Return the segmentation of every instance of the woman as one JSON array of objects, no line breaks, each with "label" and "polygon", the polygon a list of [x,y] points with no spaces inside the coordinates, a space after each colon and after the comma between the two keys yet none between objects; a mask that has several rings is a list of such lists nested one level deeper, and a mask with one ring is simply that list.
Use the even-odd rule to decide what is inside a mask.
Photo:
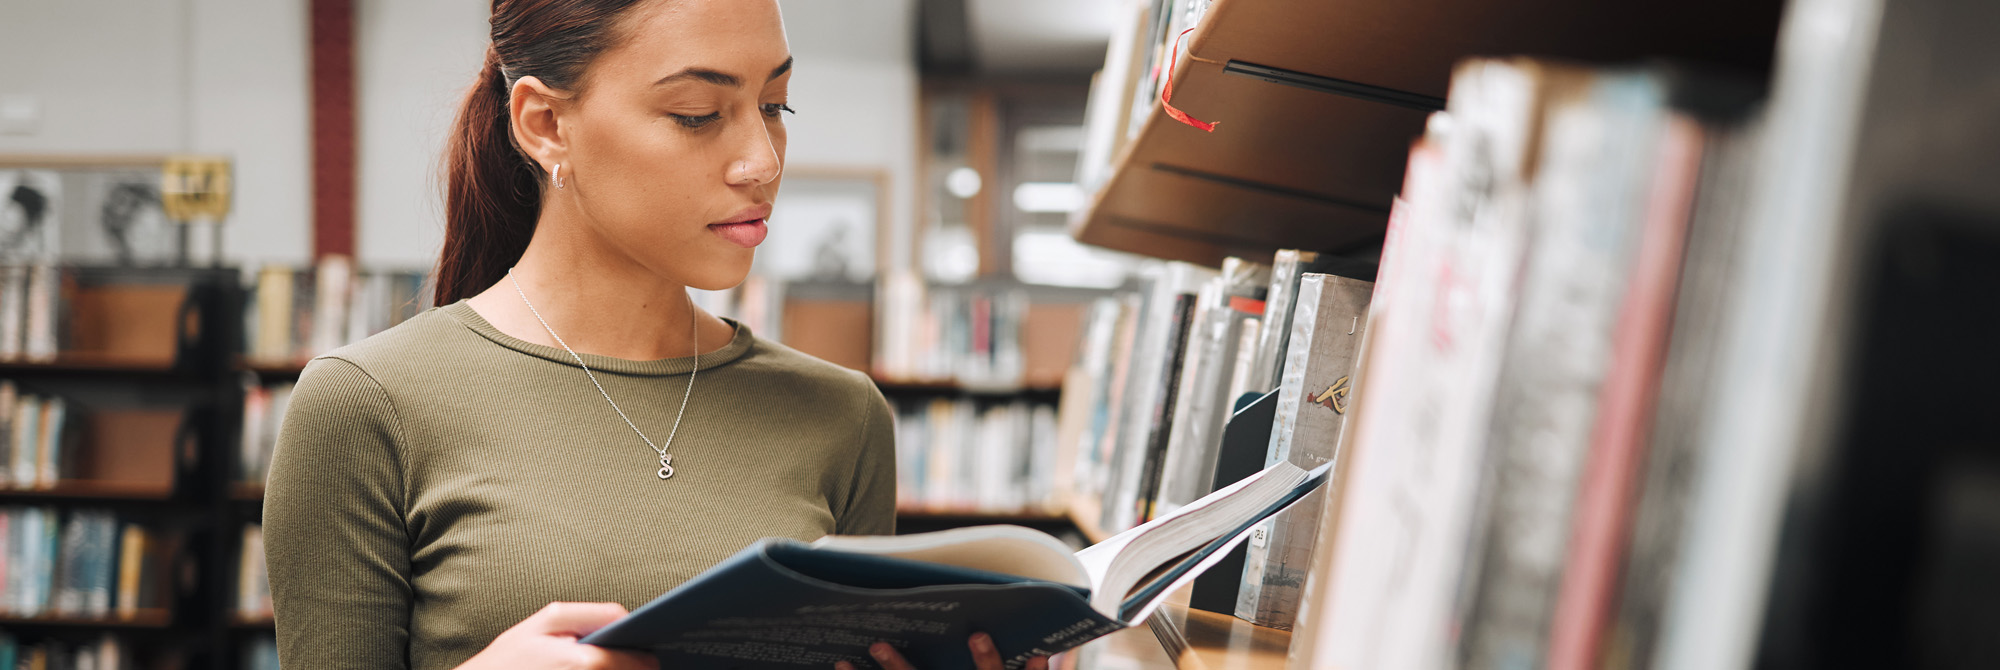
[{"label": "woman", "polygon": [[[437,303],[443,305],[382,334],[312,361],[297,384],[273,460],[264,521],[282,662],[297,668],[652,668],[652,657],[577,644],[584,636],[760,538],[891,533],[893,526],[893,426],[889,406],[867,378],[770,342],[693,307],[686,288],[722,289],[745,278],[782,176],[790,57],[775,0],[495,0],[485,66],[464,103],[448,154],[447,232],[438,270]],[[979,634],[969,643],[983,668],[1001,667],[989,641]],[[887,645],[877,644],[883,666],[908,667]]]}]

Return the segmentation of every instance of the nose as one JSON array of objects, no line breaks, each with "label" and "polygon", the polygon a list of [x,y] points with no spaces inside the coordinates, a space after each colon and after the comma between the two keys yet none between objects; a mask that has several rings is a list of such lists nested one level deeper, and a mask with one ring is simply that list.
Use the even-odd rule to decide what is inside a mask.
[{"label": "nose", "polygon": [[778,179],[782,166],[776,145],[770,133],[763,123],[745,124],[749,127],[741,154],[731,162],[727,177],[730,184],[736,186],[760,186]]}]

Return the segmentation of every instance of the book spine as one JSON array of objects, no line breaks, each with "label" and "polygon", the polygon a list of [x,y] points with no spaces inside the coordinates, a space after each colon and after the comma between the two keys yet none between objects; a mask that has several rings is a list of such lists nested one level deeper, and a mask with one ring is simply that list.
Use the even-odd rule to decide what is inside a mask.
[{"label": "book spine", "polygon": [[34,487],[38,473],[39,451],[39,428],[42,415],[40,397],[32,395],[23,395],[18,403],[12,436],[14,456],[11,471],[14,488],[29,489]]},{"label": "book spine", "polygon": [[25,326],[27,311],[28,269],[24,266],[14,265],[0,268],[0,361],[17,361],[23,358],[25,351]]},{"label": "book spine", "polygon": [[1548,637],[1574,517],[1572,508],[1598,410],[1598,391],[1609,368],[1613,326],[1630,277],[1646,205],[1646,196],[1666,118],[1660,81],[1646,74],[1597,76],[1577,100],[1551,110],[1535,195],[1536,229],[1522,272],[1517,312],[1508,332],[1487,443],[1488,460],[1479,487],[1488,503],[1480,507],[1460,615],[1464,633],[1459,652],[1464,662],[1476,666],[1547,666]]},{"label": "book spine", "polygon": [[67,404],[61,397],[52,397],[43,404],[41,443],[39,448],[36,481],[37,488],[50,489],[55,487],[63,471],[65,425],[68,420]]},{"label": "book spine", "polygon": [[57,311],[61,279],[60,269],[52,265],[38,264],[29,269],[24,330],[24,357],[31,362],[50,362],[56,359],[59,344],[58,339]]},{"label": "book spine", "polygon": [[18,389],[12,380],[0,380],[0,487],[11,486],[13,462],[16,448],[14,437],[14,421],[19,398]]},{"label": "book spine", "polygon": [[1152,410],[1152,418],[1141,462],[1134,506],[1134,523],[1143,523],[1153,517],[1154,504],[1157,499],[1162,465],[1166,453],[1180,387],[1180,377],[1184,371],[1197,295],[1183,293],[1176,297],[1165,351],[1169,353],[1159,384],[1160,395]]},{"label": "book spine", "polygon": [[[1280,381],[1277,413],[1266,457],[1266,467],[1285,461],[1308,470],[1339,458],[1335,450],[1346,426],[1352,377],[1366,329],[1364,324],[1374,284],[1332,275],[1306,274],[1301,279],[1286,356],[1285,377]],[[1306,572],[1310,564],[1326,494],[1318,492],[1253,531],[1238,597],[1236,616],[1262,625],[1289,630],[1297,615]]]},{"label": "book spine", "polygon": [[1551,670],[1584,670],[1597,667],[1612,601],[1616,569],[1622,561],[1641,463],[1647,446],[1644,436],[1651,424],[1688,223],[1700,161],[1702,131],[1695,120],[1679,116],[1668,123],[1632,279],[1622,303],[1612,341],[1611,363],[1599,394],[1599,409],[1577,498],[1572,535],[1551,627],[1549,659]]},{"label": "book spine", "polygon": [[141,586],[140,580],[147,544],[146,534],[138,524],[128,522],[122,525],[119,550],[117,588],[115,598],[115,609],[120,618],[129,618],[135,615],[140,606]]}]

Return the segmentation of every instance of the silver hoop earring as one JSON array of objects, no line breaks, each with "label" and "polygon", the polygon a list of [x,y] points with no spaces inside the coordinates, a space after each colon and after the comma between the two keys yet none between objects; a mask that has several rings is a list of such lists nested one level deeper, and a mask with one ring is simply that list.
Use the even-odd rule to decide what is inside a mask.
[{"label": "silver hoop earring", "polygon": [[561,166],[559,162],[553,166],[551,173],[551,181],[552,185],[559,189],[564,188],[564,183],[560,176],[560,170]]}]

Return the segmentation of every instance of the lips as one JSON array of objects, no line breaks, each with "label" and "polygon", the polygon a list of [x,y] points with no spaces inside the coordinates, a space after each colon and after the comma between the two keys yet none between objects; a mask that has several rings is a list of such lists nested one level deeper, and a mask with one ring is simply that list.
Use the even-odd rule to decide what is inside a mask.
[{"label": "lips", "polygon": [[730,242],[746,248],[754,248],[764,241],[768,233],[766,221],[772,210],[772,206],[768,204],[760,204],[740,211],[721,222],[710,224],[708,229]]},{"label": "lips", "polygon": [[746,248],[753,248],[762,243],[768,234],[768,230],[764,219],[759,218],[750,221],[737,223],[711,224],[708,228],[730,242]]}]

